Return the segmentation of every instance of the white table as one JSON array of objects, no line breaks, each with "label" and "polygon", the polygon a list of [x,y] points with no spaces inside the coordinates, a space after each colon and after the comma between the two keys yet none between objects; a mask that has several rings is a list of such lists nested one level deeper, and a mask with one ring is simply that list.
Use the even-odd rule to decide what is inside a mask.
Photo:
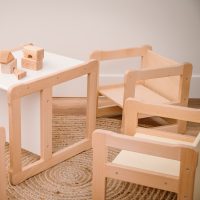
[{"label": "white table", "polygon": [[[75,59],[69,58],[51,53],[45,52],[43,67],[43,69],[38,71],[34,71],[23,68],[23,70],[27,71],[27,76],[21,80],[17,80],[13,74],[0,74],[0,124],[6,128],[6,138],[10,143],[11,158],[10,171],[11,183],[16,184],[28,178],[78,153],[91,147],[91,134],[95,127],[96,107],[96,95],[98,62],[92,61],[85,63]],[[52,155],[52,97],[53,89],[60,87],[68,81],[86,75],[87,75],[87,86],[88,90],[87,95],[88,98],[86,128],[86,138],[78,143],[73,145],[73,147],[68,147]],[[40,155],[41,159],[35,163],[28,166],[22,167],[21,162],[21,147],[34,153]],[[18,51],[13,53],[18,62],[18,68],[21,68],[21,63],[22,51]]]},{"label": "white table", "polygon": [[[9,141],[9,124],[7,96],[7,92],[14,86],[20,84],[25,84],[31,81],[48,76],[56,72],[66,69],[70,69],[79,64],[84,63],[81,61],[54,54],[45,52],[43,69],[38,71],[29,70],[25,68],[23,68],[27,73],[27,77],[20,80],[17,80],[14,74],[4,74],[0,73],[0,108],[1,112],[0,117],[0,124],[5,127],[6,131],[6,141]],[[40,154],[40,105],[39,107],[40,102],[40,98],[39,91],[35,93],[22,98],[21,107],[22,121],[21,119],[22,125],[21,130],[22,148],[27,150],[38,155]],[[18,68],[21,68],[22,51],[17,51],[12,54],[17,58]],[[64,87],[63,86],[56,86],[58,87]]]}]

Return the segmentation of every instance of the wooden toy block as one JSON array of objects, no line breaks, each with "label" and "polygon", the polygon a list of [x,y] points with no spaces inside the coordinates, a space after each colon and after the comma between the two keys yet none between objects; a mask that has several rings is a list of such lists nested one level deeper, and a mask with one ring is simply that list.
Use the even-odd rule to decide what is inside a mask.
[{"label": "wooden toy block", "polygon": [[11,52],[7,50],[2,50],[4,51],[0,51],[0,63],[5,64],[7,64],[13,60],[14,60],[14,57]]},{"label": "wooden toy block", "polygon": [[14,70],[17,66],[17,59],[15,59],[10,62],[6,64],[0,64],[1,68],[1,71],[2,73],[11,74],[15,71]]},{"label": "wooden toy block", "polygon": [[35,60],[28,58],[23,58],[22,57],[21,62],[22,67],[32,70],[38,70],[42,69],[43,63],[43,61],[41,60]]},{"label": "wooden toy block", "polygon": [[30,45],[26,46],[24,46],[23,50],[24,58],[27,58],[35,60],[42,60],[44,57],[44,49],[36,46]]},{"label": "wooden toy block", "polygon": [[23,78],[27,75],[26,71],[25,71],[15,68],[14,71],[14,73],[18,80],[22,79]]}]

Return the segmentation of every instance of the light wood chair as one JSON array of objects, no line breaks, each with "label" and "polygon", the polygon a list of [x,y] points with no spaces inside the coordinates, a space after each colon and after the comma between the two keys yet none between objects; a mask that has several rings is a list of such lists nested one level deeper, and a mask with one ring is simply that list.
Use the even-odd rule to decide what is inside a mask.
[{"label": "light wood chair", "polygon": [[7,199],[6,190],[6,173],[4,156],[5,154],[5,132],[3,128],[1,126],[0,128],[0,198],[1,200],[5,200]]},{"label": "light wood chair", "polygon": [[[155,114],[164,117],[195,122],[200,123],[200,110],[178,106],[141,103],[133,99],[127,99],[125,106],[125,120],[124,133],[127,135],[118,134],[104,130],[96,130],[93,134],[93,184],[92,188],[94,200],[101,200],[105,199],[106,179],[108,177],[160,189],[175,192],[178,196],[178,200],[200,200],[200,192],[199,188],[200,182],[200,166],[199,162],[200,138],[200,132],[197,137],[153,129],[138,127],[137,118],[138,113],[153,115]],[[108,162],[107,158],[108,154],[108,147],[113,147],[121,150],[112,162]]]},{"label": "light wood chair", "polygon": [[[164,57],[152,51],[152,47],[148,45],[134,48],[115,50],[111,51],[94,51],[90,56],[91,59],[96,59],[99,61],[105,61],[125,59],[132,58],[140,58],[140,66],[135,70],[130,70],[126,72],[123,83],[109,85],[99,86],[98,90],[99,96],[104,96],[110,99],[115,104],[111,106],[98,107],[97,112],[97,116],[103,116],[112,114],[112,115],[121,113],[124,105],[125,100],[129,97],[134,97],[141,101],[146,101],[153,103],[176,104],[180,104],[186,106],[188,103],[189,89],[190,85],[190,81],[192,73],[192,65],[189,63],[184,63],[184,64],[176,62],[175,61]],[[184,132],[187,124],[183,122],[179,122],[178,128],[179,132]],[[144,115],[140,115],[140,118],[147,117]]]}]

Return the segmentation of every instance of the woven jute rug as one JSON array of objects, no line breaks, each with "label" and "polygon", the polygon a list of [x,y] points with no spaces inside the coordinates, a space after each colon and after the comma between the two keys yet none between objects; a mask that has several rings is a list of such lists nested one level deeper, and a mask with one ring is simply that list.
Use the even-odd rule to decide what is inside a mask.
[{"label": "woven jute rug", "polygon": [[[31,178],[16,186],[12,186],[8,181],[8,193],[9,199],[16,200],[14,199],[21,200],[91,200],[92,198],[91,188],[92,180],[92,150],[88,150],[49,169]],[[106,199],[111,200],[175,200],[177,196],[173,193],[156,189],[116,180],[108,179],[107,186]],[[85,129],[85,116],[54,115],[53,120],[53,150],[54,152],[62,148],[82,139]],[[99,118],[97,121],[97,128],[100,128],[119,132],[121,121],[117,119],[105,118]],[[22,150],[22,157],[23,165],[36,161],[39,158],[29,152]],[[114,158],[117,152],[116,150],[110,150],[109,155],[109,159]],[[9,148],[6,144],[6,154],[7,168],[9,161]]]}]

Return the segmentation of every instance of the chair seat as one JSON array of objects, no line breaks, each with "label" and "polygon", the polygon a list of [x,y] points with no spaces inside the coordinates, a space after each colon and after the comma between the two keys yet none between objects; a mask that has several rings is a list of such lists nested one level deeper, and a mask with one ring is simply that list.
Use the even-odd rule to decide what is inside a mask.
[{"label": "chair seat", "polygon": [[[179,176],[180,168],[180,161],[150,155],[141,153],[122,150],[116,157],[113,161],[114,164],[118,164],[130,167],[134,167],[137,168],[154,172],[166,174],[175,176]],[[170,139],[162,137],[153,136],[140,133],[136,133],[133,137],[134,137],[142,139],[147,139],[151,141],[163,142],[171,144],[183,144],[192,146],[197,142],[195,141],[194,143],[179,141],[174,139]]]},{"label": "chair seat", "polygon": [[136,168],[150,171],[158,173],[166,174],[168,175],[179,176],[180,168],[180,161],[169,159],[158,157],[140,153],[127,151],[123,149],[113,161],[114,164],[118,164],[123,165],[128,167],[132,167]]},{"label": "chair seat", "polygon": [[[149,89],[143,85],[139,84],[137,84],[135,88],[135,98],[139,100],[139,101],[151,103],[165,103],[169,104],[171,102],[168,99]],[[101,94],[112,100],[119,106],[120,106],[122,109],[123,105],[124,87],[123,84],[118,84],[120,85],[108,86],[104,86],[100,87],[99,92]]]}]

